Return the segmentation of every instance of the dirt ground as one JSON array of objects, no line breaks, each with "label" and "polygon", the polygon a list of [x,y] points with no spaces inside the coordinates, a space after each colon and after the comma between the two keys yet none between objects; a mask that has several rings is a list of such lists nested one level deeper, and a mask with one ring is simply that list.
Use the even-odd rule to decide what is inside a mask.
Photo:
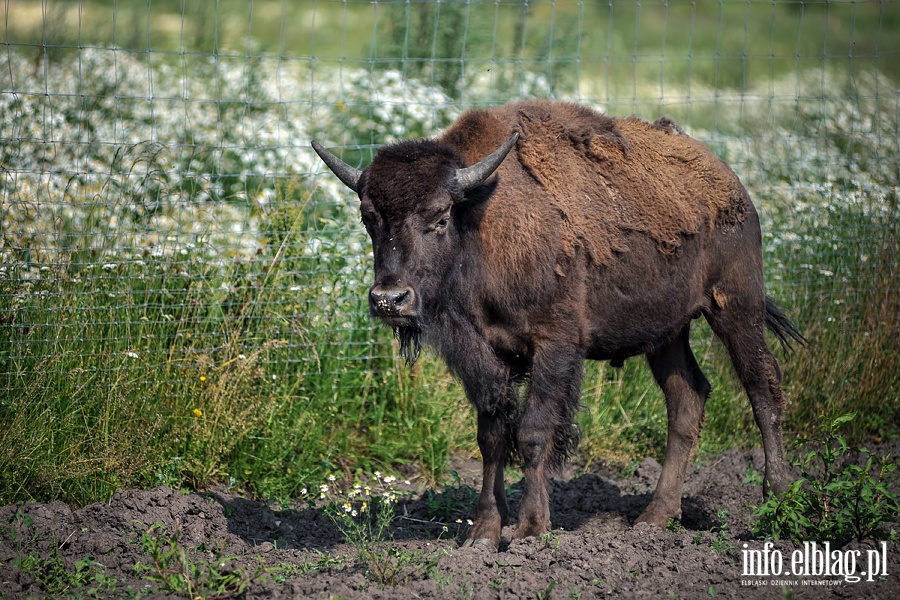
[{"label": "dirt ground", "polygon": [[[183,564],[198,583],[207,580],[214,589],[196,589],[195,595],[229,594],[224,576],[244,577],[246,598],[592,598],[614,596],[626,598],[900,598],[900,543],[865,542],[842,547],[840,557],[859,556],[853,572],[862,574],[873,554],[886,559],[878,577],[853,582],[844,577],[744,575],[750,550],[763,552],[765,543],[750,536],[748,505],[759,503],[762,487],[747,474],[762,471],[762,453],[729,451],[704,465],[693,468],[687,480],[681,528],[661,529],[632,523],[648,502],[661,467],[654,459],[646,459],[628,476],[616,476],[599,468],[585,472],[573,467],[551,483],[553,532],[544,537],[509,542],[507,529],[499,553],[458,547],[474,510],[472,487],[478,488],[478,462],[467,459],[453,462],[460,481],[440,492],[418,490],[398,503],[393,529],[393,561],[408,560],[392,585],[379,584],[359,561],[355,550],[320,509],[262,503],[221,488],[190,494],[164,488],[119,491],[107,502],[73,510],[61,502],[0,507],[0,597],[130,597],[163,598],[188,596],[188,589],[177,593],[180,579],[166,585],[134,570],[137,563],[154,564],[141,547],[141,536],[151,525],[162,524],[170,534],[180,528],[179,545],[186,550]],[[788,542],[776,542],[765,555],[768,565],[778,556],[788,570],[796,548]],[[58,564],[68,573],[83,573],[82,580],[53,588],[52,583],[61,581]],[[512,484],[511,507],[515,515],[521,484]],[[39,556],[28,572],[15,565]],[[410,485],[399,481],[399,489],[417,487],[414,473]],[[897,454],[900,444],[877,450]],[[42,585],[30,573],[44,573]],[[209,576],[211,565],[219,579]]]}]

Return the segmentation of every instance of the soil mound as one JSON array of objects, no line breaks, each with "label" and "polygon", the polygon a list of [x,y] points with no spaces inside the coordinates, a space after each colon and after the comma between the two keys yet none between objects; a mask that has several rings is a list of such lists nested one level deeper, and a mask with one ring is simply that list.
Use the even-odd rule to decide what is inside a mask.
[{"label": "soil mound", "polygon": [[[649,502],[660,465],[647,458],[628,476],[570,468],[564,476],[551,482],[553,532],[541,538],[511,541],[506,529],[500,553],[458,548],[466,532],[465,517],[473,515],[478,461],[457,460],[453,466],[460,482],[439,492],[422,490],[399,503],[392,531],[394,556],[413,557],[392,586],[376,583],[359,562],[357,553],[318,507],[269,505],[222,488],[189,494],[163,487],[118,492],[108,501],[74,510],[61,502],[0,507],[0,598],[49,597],[184,597],[135,571],[137,562],[153,567],[141,544],[142,536],[155,524],[169,534],[178,531],[178,541],[201,579],[212,567],[220,577],[232,572],[246,575],[246,598],[538,598],[593,598],[615,596],[631,598],[774,598],[900,598],[900,543],[869,542],[842,547],[841,553],[859,550],[855,573],[865,572],[869,551],[886,555],[886,576],[852,582],[843,577],[747,575],[747,551],[764,549],[764,542],[750,536],[750,505],[760,502],[761,487],[752,475],[762,470],[762,453],[730,451],[688,474],[682,526],[665,529],[631,524]],[[788,569],[795,547],[781,540],[769,548],[767,556],[779,555]],[[518,483],[511,485],[511,508],[515,511],[521,489]],[[900,445],[876,451],[895,455]],[[65,578],[60,573],[78,573],[80,560],[82,576]]]}]

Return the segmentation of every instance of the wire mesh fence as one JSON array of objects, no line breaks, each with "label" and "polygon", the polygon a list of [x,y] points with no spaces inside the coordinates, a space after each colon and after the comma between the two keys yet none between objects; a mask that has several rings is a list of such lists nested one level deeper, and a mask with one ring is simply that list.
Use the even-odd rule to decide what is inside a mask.
[{"label": "wire mesh fence", "polygon": [[[254,399],[358,396],[361,386],[383,385],[396,360],[389,334],[368,321],[364,292],[369,275],[370,249],[351,194],[325,171],[308,144],[317,138],[352,164],[364,166],[378,147],[397,139],[434,135],[466,109],[527,97],[553,97],[587,103],[612,114],[670,115],[690,134],[704,141],[740,175],[763,215],[769,289],[802,326],[850,370],[856,385],[850,393],[897,397],[898,305],[897,225],[900,176],[900,5],[892,2],[694,1],[607,2],[520,0],[201,2],[166,0],[73,1],[5,0],[0,48],[0,401],[7,424],[25,406],[131,394],[180,407],[174,396],[194,397],[215,379],[217,397],[249,389]],[[836,383],[822,355],[809,361],[810,402],[825,400]]]}]

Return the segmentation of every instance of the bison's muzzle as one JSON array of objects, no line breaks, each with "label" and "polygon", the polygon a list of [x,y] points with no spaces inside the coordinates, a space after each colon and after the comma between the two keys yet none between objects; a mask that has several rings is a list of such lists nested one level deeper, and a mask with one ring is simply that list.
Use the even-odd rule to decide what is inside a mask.
[{"label": "bison's muzzle", "polygon": [[400,326],[406,324],[417,316],[416,303],[416,296],[414,291],[410,286],[375,284],[369,290],[369,302],[372,315],[382,319],[391,326]]}]

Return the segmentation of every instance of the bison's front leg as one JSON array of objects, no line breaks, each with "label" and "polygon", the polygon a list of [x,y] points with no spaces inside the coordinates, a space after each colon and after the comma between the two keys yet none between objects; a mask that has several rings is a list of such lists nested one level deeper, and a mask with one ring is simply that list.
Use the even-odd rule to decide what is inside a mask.
[{"label": "bison's front leg", "polygon": [[525,491],[519,511],[519,521],[514,536],[518,538],[541,535],[548,532],[551,527],[547,479],[549,472],[562,466],[569,452],[573,451],[579,439],[574,423],[574,415],[579,405],[580,393],[583,370],[583,358],[572,352],[549,349],[536,354],[532,367],[527,403],[517,436],[518,448],[524,463]]},{"label": "bison's front leg", "polygon": [[508,512],[504,481],[504,470],[510,442],[514,416],[518,410],[517,387],[509,366],[500,360],[481,335],[474,331],[470,324],[449,320],[443,325],[444,331],[454,333],[445,337],[446,344],[441,350],[449,366],[459,377],[469,399],[478,411],[478,441],[483,460],[483,482],[473,526],[463,547],[479,546],[495,550],[499,548],[501,529],[508,521]]},{"label": "bison's front leg", "polygon": [[502,414],[487,412],[479,412],[477,437],[483,460],[483,483],[478,503],[475,522],[463,547],[478,546],[498,550],[502,527],[508,523],[508,510],[504,482],[504,470],[507,453],[507,425]]}]

